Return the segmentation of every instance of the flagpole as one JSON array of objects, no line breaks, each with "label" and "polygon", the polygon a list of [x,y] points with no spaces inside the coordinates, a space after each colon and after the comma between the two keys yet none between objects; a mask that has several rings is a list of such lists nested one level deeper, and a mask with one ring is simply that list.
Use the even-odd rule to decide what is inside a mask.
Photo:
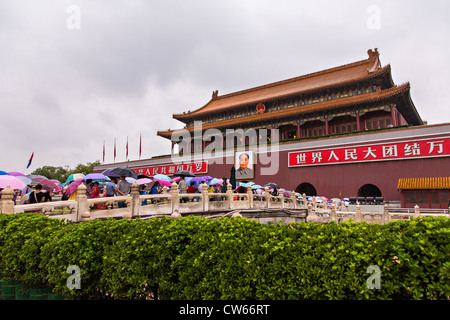
[{"label": "flagpole", "polygon": [[141,160],[142,146],[142,136],[140,133],[140,139],[139,154],[139,160]]}]

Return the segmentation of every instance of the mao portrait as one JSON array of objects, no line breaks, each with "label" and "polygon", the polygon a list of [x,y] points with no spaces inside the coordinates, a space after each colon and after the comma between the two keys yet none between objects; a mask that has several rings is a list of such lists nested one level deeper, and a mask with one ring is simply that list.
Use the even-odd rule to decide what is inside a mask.
[{"label": "mao portrait", "polygon": [[236,152],[235,155],[235,167],[239,169],[236,170],[236,179],[250,179],[254,178],[253,165],[253,152],[251,151],[245,151],[241,152]]}]

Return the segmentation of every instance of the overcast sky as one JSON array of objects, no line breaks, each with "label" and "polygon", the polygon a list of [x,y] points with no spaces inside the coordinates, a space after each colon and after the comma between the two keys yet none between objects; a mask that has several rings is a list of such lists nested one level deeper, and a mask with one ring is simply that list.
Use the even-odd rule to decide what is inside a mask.
[{"label": "overcast sky", "polygon": [[[412,99],[422,118],[430,124],[450,122],[449,57],[449,1],[367,1],[209,0],[205,1],[95,0],[0,0],[0,170],[30,173],[35,169],[45,165],[74,167],[78,164],[102,159],[103,142],[106,142],[106,163],[113,163],[113,144],[117,138],[117,162],[125,161],[125,143],[128,135],[130,161],[139,159],[139,135],[142,134],[142,159],[157,155],[170,153],[170,141],[156,135],[157,130],[182,128],[184,124],[172,118],[172,114],[199,108],[209,101],[215,89],[221,95],[365,59],[368,49],[378,47],[382,65],[391,64],[393,80],[398,84],[410,81]],[[34,159],[30,169],[24,170],[33,151]]]}]

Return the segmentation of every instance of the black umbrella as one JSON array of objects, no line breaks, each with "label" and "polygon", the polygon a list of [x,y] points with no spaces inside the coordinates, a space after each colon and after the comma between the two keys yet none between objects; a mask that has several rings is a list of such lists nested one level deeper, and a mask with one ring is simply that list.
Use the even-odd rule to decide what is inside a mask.
[{"label": "black umbrella", "polygon": [[138,179],[146,178],[151,179],[152,177],[142,174],[138,175],[138,176],[137,180]]},{"label": "black umbrella", "polygon": [[180,171],[176,171],[178,172],[174,173],[174,176],[178,176],[191,177],[195,177],[195,174],[190,171],[182,170]]},{"label": "black umbrella", "polygon": [[111,172],[112,169],[107,169],[103,171],[102,174],[108,177],[112,177],[116,178],[120,177],[116,174]]},{"label": "black umbrella", "polygon": [[[110,170],[110,173],[113,173],[119,176],[131,177],[135,179],[137,179],[138,175],[135,171],[127,167],[117,167],[115,168]],[[102,173],[105,175],[107,174]]]},{"label": "black umbrella", "polygon": [[273,182],[270,182],[266,184],[262,187],[267,187],[277,189],[281,188],[279,186],[279,185]]},{"label": "black umbrella", "polygon": [[233,165],[230,171],[231,172],[230,176],[230,180],[229,182],[232,186],[232,190],[236,189],[236,170],[234,166],[235,165]]}]

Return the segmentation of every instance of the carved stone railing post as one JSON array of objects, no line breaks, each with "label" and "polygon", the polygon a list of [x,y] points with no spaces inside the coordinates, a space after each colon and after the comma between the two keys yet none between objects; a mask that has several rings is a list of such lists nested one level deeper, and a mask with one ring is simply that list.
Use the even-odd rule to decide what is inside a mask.
[{"label": "carved stone railing post", "polygon": [[330,221],[331,221],[335,220],[333,221],[337,222],[336,204],[336,201],[334,200],[331,207],[330,217]]},{"label": "carved stone railing post", "polygon": [[390,215],[388,209],[388,205],[386,204],[385,203],[384,208],[383,217],[384,223],[389,223],[390,221]]},{"label": "carved stone railing post", "polygon": [[125,215],[124,213],[124,218],[130,219],[135,216],[139,216],[140,212],[140,206],[141,206],[139,190],[139,185],[135,181],[131,186],[131,193],[130,191],[131,199],[131,207],[129,211]]},{"label": "carved stone railing post", "polygon": [[414,218],[420,217],[420,207],[417,205],[415,205],[414,208]]},{"label": "carved stone railing post", "polygon": [[269,192],[269,188],[267,187],[264,188],[264,193],[266,204],[265,208],[270,208],[270,196],[271,196]]},{"label": "carved stone railing post", "polygon": [[176,181],[175,183],[174,181],[171,186],[170,192],[169,192],[172,196],[172,213],[176,211],[178,212],[179,210],[180,202],[178,190]]},{"label": "carved stone railing post", "polygon": [[203,206],[203,211],[208,211],[209,209],[209,201],[208,186],[205,181],[204,183],[203,181],[202,186],[202,192],[201,190]]},{"label": "carved stone railing post", "polygon": [[233,209],[233,197],[232,186],[229,182],[227,185],[227,192],[226,190],[228,205],[227,207],[230,209]]},{"label": "carved stone railing post", "polygon": [[8,186],[6,188],[2,190],[1,195],[2,199],[1,204],[1,212],[5,214],[14,214],[14,205],[15,205],[13,200],[14,194],[14,190]]},{"label": "carved stone railing post", "polygon": [[293,205],[293,207],[294,209],[298,207],[297,204],[297,196],[295,191],[292,191],[291,194],[291,198]]},{"label": "carved stone railing post", "polygon": [[364,219],[362,219],[361,208],[360,204],[357,204],[356,209],[355,218],[355,222],[360,222]]},{"label": "carved stone railing post", "polygon": [[251,185],[249,185],[247,186],[247,190],[248,200],[249,208],[253,208],[254,207],[253,204],[253,194],[252,190]]},{"label": "carved stone railing post", "polygon": [[89,220],[90,218],[90,210],[87,201],[86,191],[86,187],[83,182],[78,186],[77,191],[77,195],[75,200],[77,201],[78,207],[78,211],[77,209],[78,214],[77,221],[82,221]]}]

